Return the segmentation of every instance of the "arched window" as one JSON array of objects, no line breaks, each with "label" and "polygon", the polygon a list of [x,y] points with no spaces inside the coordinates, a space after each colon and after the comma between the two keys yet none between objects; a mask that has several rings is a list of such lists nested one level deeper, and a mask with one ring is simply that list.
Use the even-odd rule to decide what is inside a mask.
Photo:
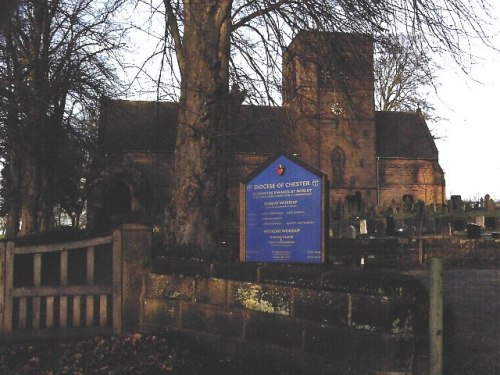
[{"label": "arched window", "polygon": [[344,179],[345,169],[345,153],[341,148],[337,146],[332,152],[332,177],[331,179],[332,187],[344,187],[345,183]]},{"label": "arched window", "polygon": [[114,184],[110,190],[109,197],[109,206],[111,215],[123,215],[129,213],[131,210],[131,194],[128,185],[121,181],[119,181]]}]

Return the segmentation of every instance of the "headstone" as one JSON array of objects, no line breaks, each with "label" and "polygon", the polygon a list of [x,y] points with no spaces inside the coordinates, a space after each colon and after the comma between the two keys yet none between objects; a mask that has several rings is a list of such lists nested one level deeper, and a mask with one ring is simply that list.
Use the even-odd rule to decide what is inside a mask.
[{"label": "headstone", "polygon": [[386,219],[385,235],[390,236],[394,236],[395,232],[395,227],[394,218],[391,216],[387,216]]},{"label": "headstone", "polygon": [[473,223],[469,223],[466,227],[467,233],[467,238],[472,239],[479,239],[481,236],[481,226],[480,226],[477,224]]},{"label": "headstone", "polygon": [[346,227],[344,232],[345,234],[345,238],[350,239],[355,239],[356,237],[356,230],[354,226],[352,225],[350,225]]},{"label": "headstone", "polygon": [[497,228],[497,218],[495,217],[485,217],[485,227],[489,230],[496,230]]},{"label": "headstone", "polygon": [[327,204],[326,193],[326,175],[292,156],[286,155],[279,155],[271,158],[242,182],[240,190],[240,211],[241,215],[240,226],[240,260],[248,262],[320,263],[325,261],[326,237],[327,232],[326,223]]},{"label": "headstone", "polygon": [[479,216],[475,217],[475,223],[481,227],[485,227],[485,216]]},{"label": "headstone", "polygon": [[463,210],[463,204],[462,200],[461,195],[452,195],[450,199],[451,207],[452,211]]},{"label": "headstone", "polygon": [[367,221],[365,219],[361,219],[359,223],[359,229],[360,235],[366,235],[368,234],[367,225]]},{"label": "headstone", "polygon": [[457,219],[453,221],[453,230],[458,231],[464,231],[466,228],[466,224],[464,220],[462,219]]}]

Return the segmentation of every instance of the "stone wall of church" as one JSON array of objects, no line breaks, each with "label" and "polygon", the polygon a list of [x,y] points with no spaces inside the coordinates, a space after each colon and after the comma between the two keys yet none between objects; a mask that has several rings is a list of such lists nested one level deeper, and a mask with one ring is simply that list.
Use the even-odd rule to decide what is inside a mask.
[{"label": "stone wall of church", "polygon": [[395,199],[398,203],[403,201],[403,196],[407,195],[411,195],[414,201],[420,200],[428,204],[435,204],[440,205],[445,202],[445,188],[442,175],[436,161],[430,160],[386,159],[380,159],[378,167],[379,195],[381,206],[390,206]]}]

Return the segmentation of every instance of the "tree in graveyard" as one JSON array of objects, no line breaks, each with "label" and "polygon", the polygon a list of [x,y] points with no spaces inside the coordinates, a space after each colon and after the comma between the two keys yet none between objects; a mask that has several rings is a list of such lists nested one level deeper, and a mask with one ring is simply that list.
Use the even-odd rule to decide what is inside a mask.
[{"label": "tree in graveyard", "polygon": [[431,58],[429,47],[424,45],[420,48],[413,48],[410,43],[416,43],[415,38],[411,39],[403,34],[389,36],[378,41],[375,56],[374,67],[375,89],[375,99],[376,109],[382,111],[414,111],[420,109],[427,119],[432,115],[434,108],[432,104],[426,97],[426,91],[433,88],[437,85],[435,72],[438,68]]},{"label": "tree in graveyard", "polygon": [[0,28],[0,110],[1,154],[3,166],[3,210],[7,212],[7,237],[17,236],[22,221],[21,235],[44,231],[51,228],[54,206],[64,200],[57,195],[63,193],[62,182],[80,165],[67,163],[74,155],[64,155],[73,148],[69,146],[73,139],[83,138],[81,125],[95,117],[101,95],[111,92],[117,81],[111,61],[117,61],[117,52],[123,43],[123,27],[115,22],[112,16],[121,5],[121,0],[21,0],[17,11]]},{"label": "tree in graveyard", "polygon": [[[432,46],[434,51],[446,51],[458,61],[462,50],[462,41],[472,36],[486,40],[485,26],[489,18],[488,4],[483,1],[443,0],[438,2],[394,1],[306,0],[231,0],[183,1],[163,0],[165,27],[163,65],[171,68],[171,77],[178,78],[180,108],[178,116],[178,129],[175,154],[175,184],[172,195],[172,205],[167,210],[167,232],[173,245],[198,247],[208,257],[220,240],[227,185],[227,146],[233,130],[231,119],[238,114],[238,108],[244,98],[248,101],[274,102],[274,94],[280,91],[279,75],[281,53],[291,38],[300,29],[326,31],[357,32],[372,34],[377,41],[389,34],[398,34],[398,28],[404,28],[408,37],[423,42],[410,44],[417,51],[427,45]],[[153,6],[154,12],[160,12],[160,6]]]}]

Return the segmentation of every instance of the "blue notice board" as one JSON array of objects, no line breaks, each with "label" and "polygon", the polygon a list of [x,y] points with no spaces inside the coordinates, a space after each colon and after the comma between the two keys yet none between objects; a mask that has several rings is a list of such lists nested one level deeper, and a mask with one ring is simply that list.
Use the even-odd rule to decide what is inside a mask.
[{"label": "blue notice board", "polygon": [[265,162],[263,166],[250,176],[241,184],[240,197],[240,237],[240,260],[248,262],[318,263],[325,261],[326,205],[326,176],[321,172],[309,166],[295,157],[286,155],[278,155]]}]

